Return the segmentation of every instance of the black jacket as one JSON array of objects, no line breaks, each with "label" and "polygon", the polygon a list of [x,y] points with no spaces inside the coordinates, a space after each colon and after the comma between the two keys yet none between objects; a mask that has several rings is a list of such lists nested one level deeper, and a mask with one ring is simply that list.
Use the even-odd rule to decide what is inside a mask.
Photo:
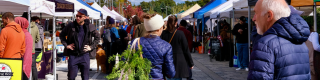
[{"label": "black jacket", "polygon": [[89,19],[86,19],[85,21],[85,25],[89,25],[89,30],[90,28],[89,33],[89,43],[91,47],[91,51],[89,51],[90,55],[91,60],[92,59],[96,57],[96,51],[97,53],[96,49],[97,51],[97,46],[99,43],[101,38],[98,30],[96,30],[96,27],[92,24],[90,23]]},{"label": "black jacket", "polygon": [[[172,48],[173,56],[173,60],[175,68],[176,73],[174,78],[182,78],[189,77],[189,71],[190,67],[194,66],[194,64],[191,55],[189,51],[188,44],[187,40],[183,32],[184,31],[177,30],[170,44],[171,44]],[[162,32],[161,39],[162,39],[168,42],[169,42],[172,37],[173,33],[168,32],[170,31],[165,30]]]},{"label": "black jacket", "polygon": [[[65,47],[64,54],[65,56],[74,55],[80,55],[91,52],[92,51],[84,52],[84,45],[89,45],[93,51],[96,47],[100,39],[99,35],[95,28],[93,24],[91,24],[85,23],[83,26],[85,34],[82,46],[77,44],[79,43],[78,40],[79,27],[78,22],[77,24],[75,20],[73,23],[69,24],[61,31],[60,36],[61,42]],[[73,42],[75,47],[74,50],[67,49],[66,47],[71,44],[73,44]],[[81,48],[82,49],[77,48],[80,46]],[[94,40],[92,39],[94,36]]]},{"label": "black jacket", "polygon": [[[235,43],[248,43],[248,24],[246,23],[242,24],[241,26],[241,24],[237,24],[235,25],[233,31],[232,29],[232,34],[236,36],[236,40],[237,42]],[[240,29],[244,30],[243,31],[243,33],[241,34],[237,31]]]}]

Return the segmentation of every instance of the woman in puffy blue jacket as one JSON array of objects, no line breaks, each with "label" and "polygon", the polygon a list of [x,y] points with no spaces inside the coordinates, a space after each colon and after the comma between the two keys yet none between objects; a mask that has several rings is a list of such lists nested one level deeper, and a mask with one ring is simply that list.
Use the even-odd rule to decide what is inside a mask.
[{"label": "woman in puffy blue jacket", "polygon": [[151,61],[153,67],[151,70],[150,74],[153,80],[163,80],[165,76],[166,77],[170,77],[171,78],[175,76],[175,68],[173,62],[173,58],[172,49],[171,45],[167,42],[163,40],[159,37],[162,34],[164,23],[163,17],[157,14],[149,15],[151,14],[147,14],[143,16],[144,20],[144,26],[147,32],[147,34],[143,37],[142,37],[136,39],[140,39],[140,44],[143,48],[142,47],[143,54],[143,58],[146,58]]}]

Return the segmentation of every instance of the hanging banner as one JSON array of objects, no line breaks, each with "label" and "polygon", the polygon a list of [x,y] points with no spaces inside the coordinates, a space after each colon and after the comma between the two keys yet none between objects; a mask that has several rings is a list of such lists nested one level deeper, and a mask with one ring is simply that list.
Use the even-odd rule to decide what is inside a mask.
[{"label": "hanging banner", "polygon": [[52,73],[53,67],[52,55],[53,51],[51,50],[49,51],[47,51],[42,54],[42,60],[39,62],[38,62],[36,66],[37,66],[38,76],[39,79],[45,79],[45,75],[49,73]]},{"label": "hanging banner", "polygon": [[56,6],[55,9],[56,12],[74,12],[74,4],[65,0],[47,0],[53,2],[54,2]]},{"label": "hanging banner", "polygon": [[0,80],[22,80],[22,59],[0,59]]},{"label": "hanging banner", "polygon": [[45,13],[50,15],[54,15],[55,11],[54,7],[55,9],[55,7],[54,3],[49,1],[43,0],[30,0],[31,3],[29,4],[33,6],[30,6],[32,12],[35,13]]}]

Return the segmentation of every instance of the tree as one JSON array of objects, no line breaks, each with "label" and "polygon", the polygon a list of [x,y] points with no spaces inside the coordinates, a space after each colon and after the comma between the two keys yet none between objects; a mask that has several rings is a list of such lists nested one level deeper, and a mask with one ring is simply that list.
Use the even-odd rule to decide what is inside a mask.
[{"label": "tree", "polygon": [[125,18],[129,18],[134,15],[135,15],[135,11],[132,7],[130,4],[124,12],[124,16]]},{"label": "tree", "polygon": [[160,5],[161,11],[161,13],[166,13],[166,6],[164,2],[163,1]]},{"label": "tree", "polygon": [[142,17],[144,13],[141,7],[139,6],[137,7],[136,7],[134,11],[136,12],[136,15],[141,19],[139,20],[143,22],[143,17]]},{"label": "tree", "polygon": [[[144,1],[140,3],[141,8],[144,9],[149,9],[150,7],[149,3]],[[146,10],[145,12],[147,12]]]},{"label": "tree", "polygon": [[[314,23],[313,16],[302,16],[303,19],[308,23],[309,27],[312,27],[313,29]],[[318,17],[320,17],[320,15],[319,11],[320,13],[320,8],[317,8],[317,27],[317,32],[320,33],[320,27],[319,29],[320,23],[320,18],[319,19]]]}]

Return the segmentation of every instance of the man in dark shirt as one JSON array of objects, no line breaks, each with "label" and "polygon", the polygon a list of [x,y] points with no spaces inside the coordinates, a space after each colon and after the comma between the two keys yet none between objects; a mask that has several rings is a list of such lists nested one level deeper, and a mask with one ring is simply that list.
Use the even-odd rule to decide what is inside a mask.
[{"label": "man in dark shirt", "polygon": [[244,22],[246,22],[246,18],[243,16],[241,16],[240,19],[240,23],[239,23],[235,25],[233,30],[232,31],[233,35],[237,36],[236,37],[236,45],[238,53],[238,57],[240,64],[239,68],[235,70],[246,69],[244,70],[248,71],[248,66],[249,58],[248,60],[249,55],[248,52],[249,54],[248,45],[248,24]]},{"label": "man in dark shirt", "polygon": [[[96,29],[91,27],[91,28],[88,26],[95,26],[91,24],[85,24],[85,20],[87,17],[87,11],[83,9],[80,9],[77,14],[76,17],[76,21],[73,23],[67,24],[69,25],[65,27],[60,34],[60,38],[63,45],[66,47],[64,51],[64,55],[69,56],[68,65],[68,80],[75,80],[76,77],[78,73],[79,68],[80,69],[81,75],[82,80],[89,80],[89,76],[90,60],[89,52],[96,48],[97,43],[99,40],[100,39],[99,34],[94,34],[97,33]],[[89,41],[92,40],[92,39],[91,37],[94,37],[94,41],[93,42]],[[95,35],[96,36],[91,36],[93,35]],[[67,35],[67,39],[66,37]]]}]

